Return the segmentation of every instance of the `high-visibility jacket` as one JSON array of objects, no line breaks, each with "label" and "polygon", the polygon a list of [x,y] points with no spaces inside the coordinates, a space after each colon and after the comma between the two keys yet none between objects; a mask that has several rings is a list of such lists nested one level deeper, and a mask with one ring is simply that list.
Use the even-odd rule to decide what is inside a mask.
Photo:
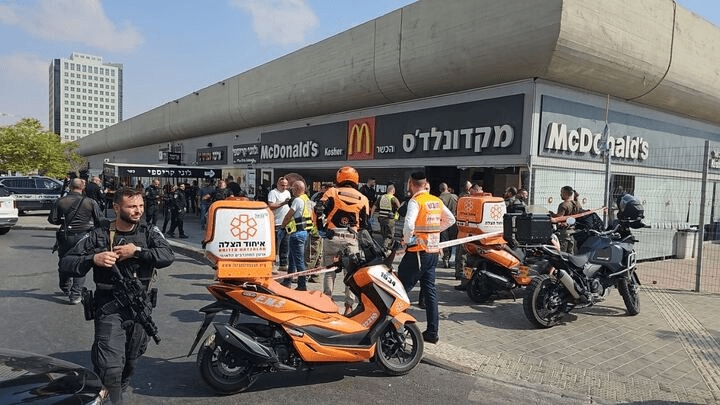
[{"label": "high-visibility jacket", "polygon": [[407,250],[412,252],[423,251],[430,253],[436,253],[440,251],[439,247],[441,227],[443,202],[440,199],[428,193],[420,193],[413,197],[419,207],[419,211],[415,223],[414,234],[417,244],[408,247]]},{"label": "high-visibility jacket", "polygon": [[297,198],[301,199],[304,203],[302,215],[302,222],[298,223],[296,220],[296,215],[293,215],[292,219],[288,223],[285,228],[289,234],[299,231],[305,230],[312,233],[315,228],[315,225],[313,221],[313,213],[311,207],[310,200],[306,194],[303,194]]},{"label": "high-visibility jacket", "polygon": [[366,215],[369,214],[369,206],[368,199],[361,193],[357,190],[349,187],[342,187],[338,188],[332,187],[326,191],[320,201],[325,202],[332,198],[332,210],[326,214],[326,227],[329,229],[334,229],[339,227],[352,228],[357,231],[360,224],[360,213],[365,209]]},{"label": "high-visibility jacket", "polygon": [[380,218],[397,219],[397,214],[394,206],[392,201],[396,198],[392,193],[388,193],[381,196],[378,203],[378,217]]}]

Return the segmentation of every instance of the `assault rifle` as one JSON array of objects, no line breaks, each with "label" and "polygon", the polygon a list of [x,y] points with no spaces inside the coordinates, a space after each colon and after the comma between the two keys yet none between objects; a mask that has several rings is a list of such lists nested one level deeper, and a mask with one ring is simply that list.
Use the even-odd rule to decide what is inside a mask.
[{"label": "assault rifle", "polygon": [[151,317],[151,313],[152,309],[155,305],[157,293],[157,289],[153,288],[149,295],[140,280],[132,276],[123,274],[115,263],[113,264],[112,271],[116,279],[116,283],[113,289],[113,294],[115,302],[118,307],[127,310],[132,318],[140,324],[148,335],[159,345],[160,339],[158,335],[158,329]]}]

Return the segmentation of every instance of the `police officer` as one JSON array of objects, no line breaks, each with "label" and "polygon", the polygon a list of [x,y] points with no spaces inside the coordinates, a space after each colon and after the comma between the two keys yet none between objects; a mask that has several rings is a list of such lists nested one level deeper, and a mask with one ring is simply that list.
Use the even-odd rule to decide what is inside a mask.
[{"label": "police officer", "polygon": [[[351,253],[359,251],[358,242],[355,234],[361,229],[369,230],[369,224],[368,220],[370,212],[368,200],[363,194],[358,191],[359,174],[353,167],[345,166],[336,171],[336,187],[329,188],[320,199],[320,203],[315,206],[317,217],[325,216],[325,227],[328,231],[327,239],[323,243],[323,257],[324,265],[328,266],[332,264],[337,253],[343,249],[348,248]],[[324,274],[324,282],[323,293],[331,297],[336,275],[335,271]],[[346,285],[345,290],[345,314],[351,314],[355,301],[355,296]]]},{"label": "police officer", "polygon": [[[74,178],[69,181],[69,191],[67,195],[57,200],[48,217],[48,221],[52,224],[62,226],[56,233],[56,241],[59,260],[88,232],[101,223],[104,218],[97,203],[93,199],[82,195],[85,184],[81,178]],[[81,299],[81,292],[85,281],[85,277],[72,277],[60,271],[59,276],[59,286],[63,294],[68,295],[70,304],[79,304]]]},{"label": "police officer", "polygon": [[113,204],[117,219],[96,228],[80,241],[61,261],[61,270],[75,276],[83,276],[92,269],[95,285],[95,332],[91,355],[95,371],[101,378],[110,395],[113,404],[122,404],[122,391],[129,386],[129,382],[139,358],[145,352],[149,338],[141,325],[125,310],[114,305],[113,290],[116,286],[111,268],[115,263],[122,272],[136,276],[147,290],[155,274],[155,269],[169,266],[174,260],[173,252],[158,228],[141,221],[144,205],[142,193],[131,188],[122,188],[115,193]]},{"label": "police officer", "polygon": [[186,211],[185,184],[181,183],[180,185],[173,188],[173,192],[169,201],[171,216],[171,223],[169,232],[167,236],[173,238],[176,227],[179,232],[179,238],[188,238],[184,231],[184,219]]},{"label": "police officer", "polygon": [[438,263],[440,232],[447,228],[455,223],[455,219],[450,210],[444,205],[440,199],[429,194],[429,186],[423,172],[414,172],[408,182],[408,188],[413,196],[409,201],[403,229],[403,243],[407,246],[406,251],[398,267],[398,276],[407,292],[411,291],[415,284],[419,281],[424,292],[427,322],[427,329],[422,333],[424,341],[432,343],[437,343],[439,339],[438,331],[439,321],[437,295],[435,280],[435,270]]},{"label": "police officer", "polygon": [[156,225],[160,209],[160,204],[162,200],[163,192],[160,186],[160,179],[154,179],[151,184],[145,189],[146,221],[149,224]]},{"label": "police officer", "polygon": [[398,209],[400,206],[399,200],[395,196],[395,186],[391,184],[387,186],[387,192],[378,198],[373,206],[371,213],[371,218],[377,208],[381,234],[383,238],[383,244],[384,248],[389,249],[392,247],[394,239],[395,227],[396,220],[399,218]]}]

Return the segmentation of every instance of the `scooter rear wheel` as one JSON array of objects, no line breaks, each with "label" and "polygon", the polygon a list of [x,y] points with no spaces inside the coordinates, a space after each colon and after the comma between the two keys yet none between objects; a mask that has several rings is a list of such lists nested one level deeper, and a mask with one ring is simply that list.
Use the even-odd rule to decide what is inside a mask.
[{"label": "scooter rear wheel", "polygon": [[376,344],[376,360],[380,368],[386,373],[390,375],[402,375],[406,374],[418,364],[422,357],[424,345],[422,335],[418,327],[413,323],[405,323],[403,333],[397,331],[393,325],[388,325],[379,338]]},{"label": "scooter rear wheel", "polygon": [[197,359],[197,365],[200,373],[204,381],[214,389],[217,393],[225,395],[238,393],[247,389],[255,380],[254,376],[251,374],[252,364],[247,357],[235,351],[215,333],[207,338],[199,349]]},{"label": "scooter rear wheel", "polygon": [[490,283],[487,276],[477,270],[472,275],[472,277],[468,283],[466,291],[467,294],[470,299],[477,303],[485,303],[491,300],[494,290]]}]

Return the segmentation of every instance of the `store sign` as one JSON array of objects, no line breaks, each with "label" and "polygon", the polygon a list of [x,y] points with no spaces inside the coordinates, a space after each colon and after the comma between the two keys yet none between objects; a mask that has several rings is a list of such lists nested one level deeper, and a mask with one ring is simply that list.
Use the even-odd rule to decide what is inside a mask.
[{"label": "store sign", "polygon": [[255,164],[260,160],[260,156],[261,144],[257,143],[252,144],[232,145],[233,164]]},{"label": "store sign", "polygon": [[348,131],[347,156],[348,160],[373,160],[375,143],[375,117],[369,117],[361,119],[348,121]]},{"label": "store sign", "polygon": [[518,94],[504,97],[380,116],[376,116],[374,159],[381,159],[469,156],[494,155],[509,155],[520,154],[523,119],[524,95]]},{"label": "store sign", "polygon": [[115,176],[150,177],[177,178],[221,178],[221,170],[217,170],[205,168],[181,167],[158,167],[136,166],[120,166],[115,170],[111,167],[105,166],[105,175]]},{"label": "store sign", "polygon": [[171,165],[177,165],[181,164],[181,160],[182,154],[180,153],[168,152],[167,155],[167,163]]},{"label": "store sign", "polygon": [[[568,131],[567,125],[563,123],[551,122],[548,126],[544,146],[545,150],[569,152],[573,154],[581,154],[602,155],[605,149],[602,144],[602,133],[594,133],[588,128],[579,128]],[[647,160],[649,153],[649,143],[641,137],[618,137],[608,136],[607,141],[607,149],[612,157],[635,160]]]},{"label": "store sign", "polygon": [[227,146],[221,147],[215,147],[200,149],[197,150],[197,156],[196,161],[200,164],[227,164]]},{"label": "store sign", "polygon": [[324,161],[345,160],[346,142],[342,134],[347,132],[347,122],[338,122],[336,123],[319,125],[269,132],[261,134],[260,155],[260,162],[291,162],[314,161],[319,160]]}]

